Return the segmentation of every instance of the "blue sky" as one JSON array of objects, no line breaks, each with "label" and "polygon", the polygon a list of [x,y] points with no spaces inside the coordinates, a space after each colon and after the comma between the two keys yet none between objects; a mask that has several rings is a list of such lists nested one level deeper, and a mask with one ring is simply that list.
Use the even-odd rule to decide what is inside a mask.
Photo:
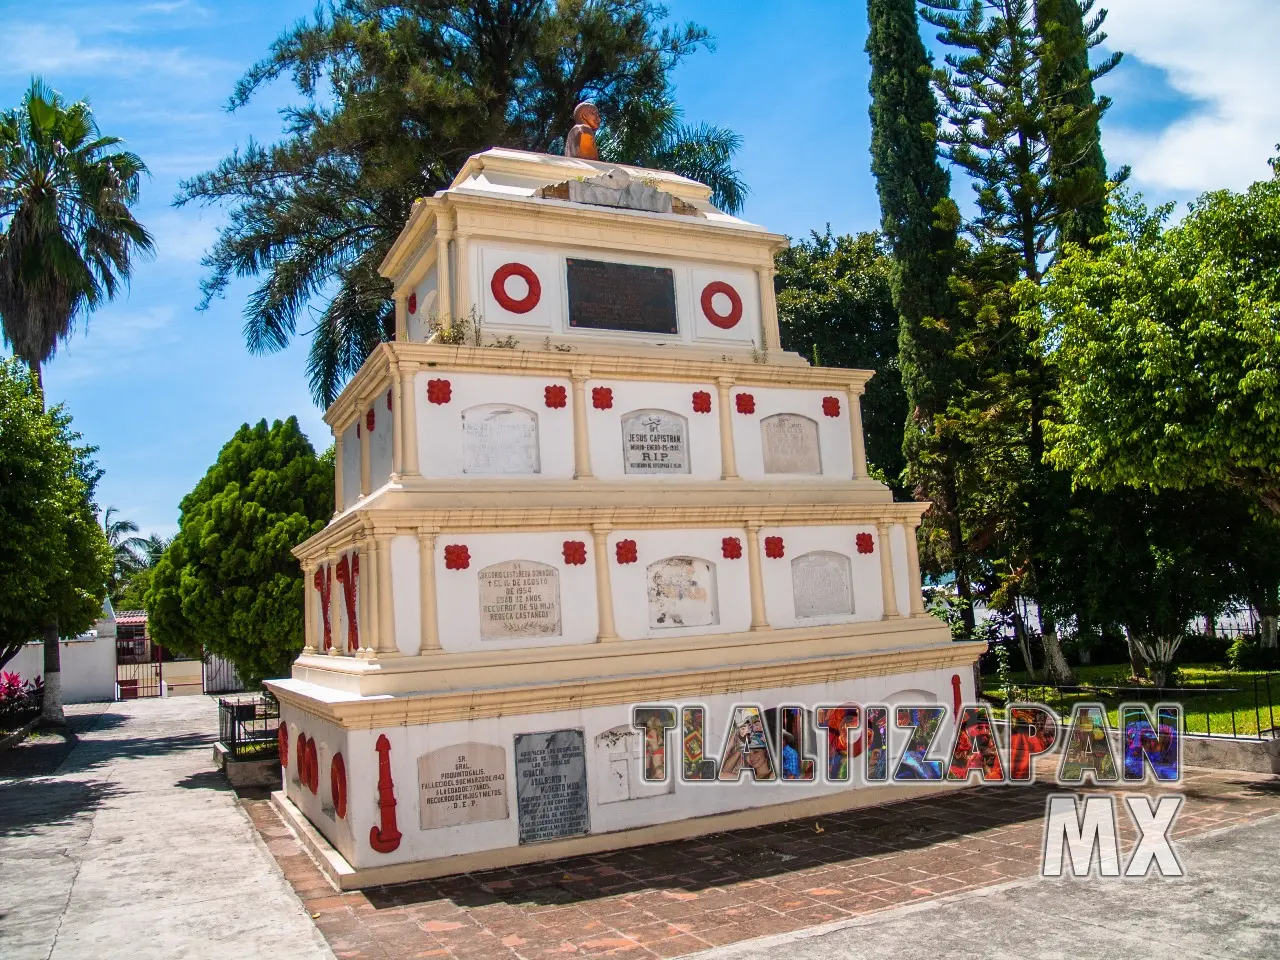
[{"label": "blue sky", "polygon": [[[206,169],[251,135],[269,141],[280,134],[279,107],[291,100],[292,88],[280,83],[233,115],[222,110],[235,81],[286,26],[311,12],[314,0],[175,0],[170,2],[11,0],[0,8],[0,106],[16,105],[31,73],[38,73],[69,98],[89,97],[104,131],[124,137],[153,170],[137,214],[157,236],[158,256],[139,268],[128,296],[93,315],[47,369],[49,397],[67,404],[106,472],[99,497],[150,532],[176,531],[178,505],[240,423],[296,415],[318,448],[328,445],[328,432],[305,391],[305,340],[272,357],[250,357],[242,343],[240,315],[248,285],[236,285],[206,312],[197,312],[201,255],[216,235],[218,211],[171,208],[178,180]],[[716,36],[716,52],[697,54],[675,77],[687,120],[723,124],[743,134],[741,166],[751,189],[745,216],[794,237],[829,224],[838,232],[873,229],[880,215],[869,171],[865,2],[819,0],[673,0],[672,17],[700,22]],[[1108,45],[1128,54],[1103,87],[1117,102],[1103,130],[1109,162],[1134,166],[1134,182],[1152,200],[1186,200],[1209,188],[1242,186],[1267,174],[1266,161],[1280,137],[1280,64],[1270,46],[1280,31],[1280,4],[1264,0],[1111,0]]]}]

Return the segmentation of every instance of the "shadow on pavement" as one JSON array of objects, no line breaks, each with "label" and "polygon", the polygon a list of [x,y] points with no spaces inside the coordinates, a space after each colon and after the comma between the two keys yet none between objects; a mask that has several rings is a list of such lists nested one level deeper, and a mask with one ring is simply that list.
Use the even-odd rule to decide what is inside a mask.
[{"label": "shadow on pavement", "polygon": [[232,789],[224,774],[218,769],[201,771],[191,774],[176,782],[176,786],[186,789],[208,789],[224,792]]},{"label": "shadow on pavement", "polygon": [[0,836],[24,835],[33,828],[46,828],[68,824],[91,812],[100,804],[120,791],[117,785],[108,782],[32,779],[0,784]]}]

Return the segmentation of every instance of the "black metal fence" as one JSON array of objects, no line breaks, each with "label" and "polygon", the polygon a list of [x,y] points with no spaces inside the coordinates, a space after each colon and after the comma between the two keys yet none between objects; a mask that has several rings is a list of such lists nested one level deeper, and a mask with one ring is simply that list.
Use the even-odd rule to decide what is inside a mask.
[{"label": "black metal fence", "polygon": [[[1019,684],[1013,692],[1015,699],[1047,704],[1064,718],[1068,717],[1074,704],[1081,702],[1100,702],[1108,707],[1110,721],[1115,721],[1117,707],[1122,703],[1177,703],[1183,705],[1183,733],[1265,740],[1280,737],[1276,721],[1280,714],[1280,673],[1254,673],[1232,677],[1229,683],[1205,682],[1201,684],[1185,683],[1176,687],[1129,686],[1098,684],[1083,684],[1068,686]],[[1000,693],[999,689],[987,682],[986,693]]]},{"label": "black metal fence", "polygon": [[219,699],[219,739],[234,759],[270,759],[278,756],[278,731],[280,711],[278,702],[270,694],[261,696]]}]

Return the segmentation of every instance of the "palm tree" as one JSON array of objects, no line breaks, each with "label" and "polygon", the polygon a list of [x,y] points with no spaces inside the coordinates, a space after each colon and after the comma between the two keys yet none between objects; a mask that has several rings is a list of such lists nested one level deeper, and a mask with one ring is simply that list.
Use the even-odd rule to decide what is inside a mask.
[{"label": "palm tree", "polygon": [[149,565],[148,560],[151,545],[149,539],[136,536],[140,528],[133,521],[117,517],[117,509],[109,506],[102,517],[103,528],[112,552],[112,569],[108,592],[113,604],[117,602],[127,580],[139,570]]},{"label": "palm tree", "polygon": [[[114,150],[122,140],[101,135],[87,102],[68,103],[38,78],[33,78],[20,106],[0,115],[0,333],[6,346],[30,367],[43,397],[42,367],[74,330],[75,321],[112,299],[130,277],[136,256],[153,250],[151,236],[134,218],[129,208],[138,200],[141,177],[147,168],[134,153]],[[58,620],[52,614],[44,630],[45,676],[44,719],[62,723]]]}]

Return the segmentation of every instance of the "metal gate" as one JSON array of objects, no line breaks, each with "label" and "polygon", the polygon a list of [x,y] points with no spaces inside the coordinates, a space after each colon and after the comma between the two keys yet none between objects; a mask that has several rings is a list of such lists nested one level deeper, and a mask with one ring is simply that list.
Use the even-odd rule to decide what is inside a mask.
[{"label": "metal gate", "polygon": [[160,697],[162,690],[161,686],[163,664],[159,662],[118,662],[116,667],[117,677],[117,699],[121,700],[148,697]]},{"label": "metal gate", "polygon": [[228,661],[215,655],[206,653],[203,663],[203,693],[208,694],[228,693],[244,691],[244,686],[232,664]]}]

